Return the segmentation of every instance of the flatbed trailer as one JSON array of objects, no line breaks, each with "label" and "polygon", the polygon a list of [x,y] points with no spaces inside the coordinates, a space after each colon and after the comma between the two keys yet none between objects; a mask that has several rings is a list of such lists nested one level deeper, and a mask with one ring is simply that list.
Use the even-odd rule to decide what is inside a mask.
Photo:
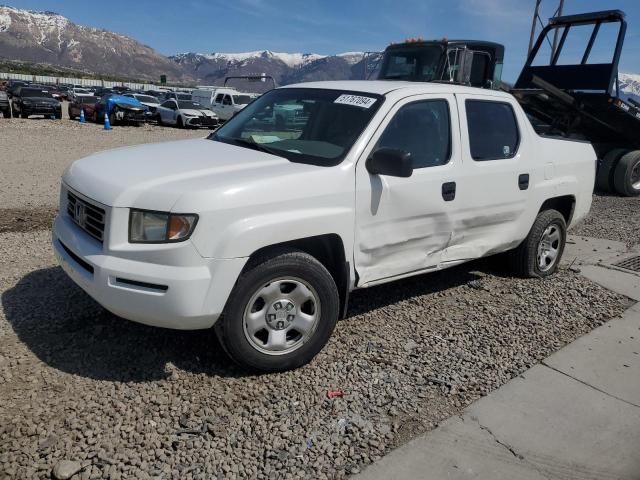
[{"label": "flatbed trailer", "polygon": [[[618,79],[618,67],[627,28],[624,12],[618,10],[597,12],[553,18],[540,34],[514,87],[510,90],[530,117],[538,133],[585,140],[591,142],[600,158],[596,186],[598,190],[629,196],[640,195],[640,104],[623,98],[620,94]],[[618,24],[617,37],[610,62],[591,63],[592,50],[604,24]],[[579,63],[566,63],[561,61],[567,38],[573,29],[593,26]],[[557,32],[561,39],[547,62],[541,60],[543,43]]]}]

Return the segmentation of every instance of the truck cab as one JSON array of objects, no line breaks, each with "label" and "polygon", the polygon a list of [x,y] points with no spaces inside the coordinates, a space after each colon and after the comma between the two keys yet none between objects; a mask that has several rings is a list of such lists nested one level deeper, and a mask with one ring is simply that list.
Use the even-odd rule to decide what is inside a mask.
[{"label": "truck cab", "polygon": [[215,91],[211,108],[218,116],[221,121],[226,121],[233,117],[238,112],[248,105],[257,95],[249,93],[244,93],[232,88],[220,88]]},{"label": "truck cab", "polygon": [[469,40],[450,40],[428,41],[420,39],[411,39],[399,44],[392,44],[385,49],[382,59],[378,80],[400,80],[420,82],[449,82],[484,88],[500,88],[504,57],[504,46],[493,42]]},{"label": "truck cab", "polygon": [[[596,152],[586,143],[537,136],[519,103],[506,92],[448,84],[383,81],[339,81],[296,84],[266,92],[208,137],[132,147],[97,153],[73,163],[63,176],[60,206],[53,233],[53,248],[61,265],[74,281],[108,310],[122,317],[150,325],[179,329],[214,329],[226,352],[238,363],[252,370],[283,371],[309,363],[328,341],[339,317],[347,311],[349,292],[410,276],[446,269],[475,259],[501,253],[517,275],[546,278],[557,270],[565,244],[567,227],[583,219],[590,209],[595,172]],[[284,129],[278,113],[290,112]]]}]

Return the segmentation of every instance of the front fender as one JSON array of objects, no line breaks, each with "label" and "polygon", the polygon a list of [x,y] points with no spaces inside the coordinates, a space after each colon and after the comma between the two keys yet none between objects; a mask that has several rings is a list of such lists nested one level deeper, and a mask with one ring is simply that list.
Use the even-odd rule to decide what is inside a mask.
[{"label": "front fender", "polygon": [[303,209],[244,217],[229,223],[223,230],[219,230],[220,218],[201,218],[193,240],[195,246],[203,257],[223,259],[247,257],[262,248],[281,243],[309,237],[335,233],[340,236],[345,247],[345,258],[351,258],[353,241],[353,212],[350,208],[330,207],[317,209]]}]

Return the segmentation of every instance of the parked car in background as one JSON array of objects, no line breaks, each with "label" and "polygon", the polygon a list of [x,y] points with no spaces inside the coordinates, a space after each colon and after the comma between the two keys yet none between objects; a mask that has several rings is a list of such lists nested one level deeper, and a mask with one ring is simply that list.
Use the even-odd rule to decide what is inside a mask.
[{"label": "parked car in background", "polygon": [[215,92],[214,102],[211,109],[217,114],[221,121],[226,121],[233,117],[237,113],[245,107],[258,96],[258,94],[242,93],[232,89],[220,89]]},{"label": "parked car in background", "polygon": [[68,97],[69,101],[78,101],[79,97],[86,96],[94,96],[92,92],[89,89],[85,88],[73,88],[73,89],[69,91]]},{"label": "parked car in background", "polygon": [[0,90],[0,112],[2,112],[3,117],[6,118],[11,118],[11,108],[7,92]]},{"label": "parked car in background", "polygon": [[147,120],[157,120],[156,115],[157,107],[160,106],[160,101],[155,97],[150,95],[136,93],[124,94],[124,96],[134,98],[147,107]]},{"label": "parked car in background", "polygon": [[104,123],[105,113],[108,115],[111,125],[131,123],[137,125],[145,122],[146,117],[147,108],[135,98],[113,94],[100,97],[100,99],[95,105],[92,120],[97,123]]},{"label": "parked car in background", "polygon": [[62,101],[64,96],[62,91],[59,87],[50,85],[45,85],[44,88],[46,90],[52,95],[52,97],[59,101]]},{"label": "parked car in background", "polygon": [[162,97],[162,101],[172,99],[189,101],[193,101],[193,99],[191,93],[179,92],[166,92],[163,98]]},{"label": "parked car in background", "polygon": [[17,89],[23,86],[28,86],[29,82],[19,80],[15,80],[11,79],[7,82],[6,90],[10,99],[15,93]]},{"label": "parked car in background", "polygon": [[68,107],[68,115],[71,120],[73,120],[80,117],[82,111],[84,111],[85,118],[88,120],[93,118],[96,103],[98,102],[99,98],[95,96],[86,95],[82,95],[77,97],[75,101],[69,102]]},{"label": "parked car in background", "polygon": [[108,95],[114,94],[115,92],[113,89],[105,87],[98,87],[93,91],[93,95],[100,97],[102,97]]},{"label": "parked car in background", "polygon": [[32,115],[36,115],[53,116],[57,119],[62,119],[62,114],[61,103],[52,96],[46,89],[29,87],[24,86],[16,89],[12,99],[12,107],[13,115],[17,117],[26,118]]},{"label": "parked car in background", "polygon": [[218,118],[214,112],[197,103],[187,100],[182,100],[168,99],[157,107],[157,120],[159,125],[173,125],[182,128],[195,128],[202,127],[215,128],[219,122]]}]

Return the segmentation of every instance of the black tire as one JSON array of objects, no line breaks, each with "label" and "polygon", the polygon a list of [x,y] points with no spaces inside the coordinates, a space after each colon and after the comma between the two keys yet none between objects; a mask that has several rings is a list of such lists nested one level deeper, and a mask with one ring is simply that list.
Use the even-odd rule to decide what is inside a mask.
[{"label": "black tire", "polygon": [[[510,254],[510,265],[512,270],[516,275],[527,278],[535,278],[544,277],[554,274],[558,267],[566,244],[566,235],[567,229],[566,222],[562,214],[555,210],[550,209],[539,213],[526,239],[515,249]],[[544,233],[551,225],[558,229],[559,237],[557,248],[557,255],[554,262],[550,266],[545,269],[541,268],[538,257],[538,249]]]},{"label": "black tire", "polygon": [[96,111],[94,111],[91,118],[93,123],[99,124],[98,116]]},{"label": "black tire", "polygon": [[[215,329],[220,342],[231,359],[246,369],[267,372],[278,372],[294,369],[306,364],[319,353],[329,340],[338,319],[340,302],[337,287],[331,275],[325,267],[312,256],[300,251],[290,250],[284,250],[252,260],[240,276],[227,302],[224,314],[217,323]],[[290,277],[300,279],[315,291],[320,305],[320,313],[315,328],[307,339],[301,342],[295,350],[277,355],[262,352],[250,342],[245,333],[245,311],[254,295],[263,287],[282,277]]]},{"label": "black tire", "polygon": [[70,108],[68,111],[68,115],[70,120],[75,120],[75,116],[73,115],[72,114]]},{"label": "black tire", "polygon": [[160,114],[158,114],[157,117],[157,124],[158,126],[162,126],[164,125]]},{"label": "black tire", "polygon": [[55,114],[55,119],[60,120],[62,119],[62,112],[58,113]]},{"label": "black tire", "polygon": [[177,120],[176,125],[179,128],[185,128],[185,126],[181,116],[179,116]]},{"label": "black tire", "polygon": [[115,126],[116,124],[116,119],[115,112],[112,112],[108,114],[109,122],[111,126]]},{"label": "black tire", "polygon": [[6,118],[11,118],[11,110],[9,107],[3,110],[3,117]]},{"label": "black tire", "polygon": [[640,195],[640,149],[626,154],[619,160],[614,173],[614,183],[615,191],[620,194],[626,196],[631,197]]},{"label": "black tire", "polygon": [[26,119],[28,118],[28,114],[24,113],[21,113],[20,116],[22,119]]},{"label": "black tire", "polygon": [[606,193],[615,192],[614,181],[614,173],[619,160],[624,155],[629,151],[625,149],[613,149],[605,155],[598,169],[596,180],[596,190]]}]

